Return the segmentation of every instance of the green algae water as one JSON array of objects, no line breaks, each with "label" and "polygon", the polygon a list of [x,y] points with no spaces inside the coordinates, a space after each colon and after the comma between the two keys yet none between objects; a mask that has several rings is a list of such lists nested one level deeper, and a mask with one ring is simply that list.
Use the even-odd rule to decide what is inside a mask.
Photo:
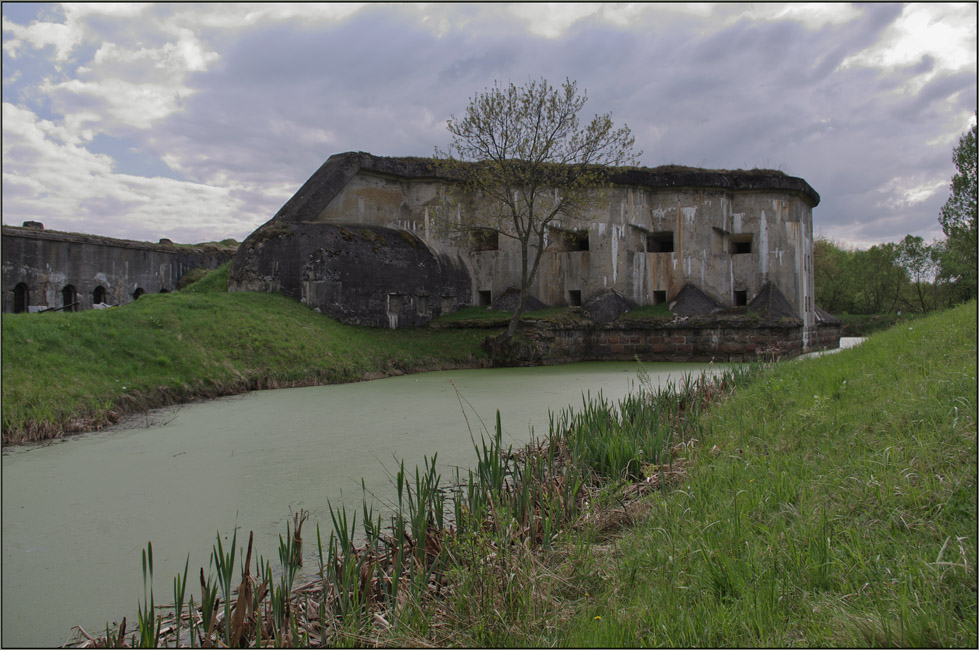
[{"label": "green algae water", "polygon": [[[157,605],[172,602],[172,581],[190,553],[189,594],[199,601],[199,568],[208,571],[211,549],[219,532],[226,549],[236,528],[242,555],[250,531],[255,531],[255,557],[261,554],[276,567],[279,534],[284,536],[291,512],[307,509],[311,515],[303,530],[308,571],[315,571],[316,522],[326,538],[331,528],[327,503],[360,513],[363,485],[376,498],[375,513],[394,498],[393,478],[402,460],[409,471],[434,454],[445,484],[453,478],[455,467],[469,468],[475,461],[472,437],[494,426],[496,409],[501,412],[505,438],[517,448],[530,440],[532,430],[544,438],[548,429],[548,412],[581,405],[583,396],[601,393],[614,403],[637,384],[638,364],[602,362],[531,368],[433,372],[352,384],[264,391],[156,412],[122,426],[45,445],[4,450],[2,461],[2,646],[48,646],[66,643],[77,624],[93,635],[127,615],[127,629],[134,630],[136,605],[143,597],[141,551],[152,541],[154,557],[154,589]],[[644,363],[654,385],[726,366],[688,363]]]}]

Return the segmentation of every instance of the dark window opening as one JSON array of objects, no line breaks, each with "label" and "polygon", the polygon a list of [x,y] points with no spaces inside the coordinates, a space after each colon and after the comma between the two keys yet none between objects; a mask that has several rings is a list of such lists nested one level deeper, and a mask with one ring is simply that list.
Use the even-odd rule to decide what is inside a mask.
[{"label": "dark window opening", "polygon": [[478,306],[491,306],[491,290],[479,290],[478,293]]},{"label": "dark window opening", "polygon": [[653,253],[671,253],[675,251],[674,242],[674,233],[671,231],[663,231],[648,234],[646,242],[646,251]]},{"label": "dark window opening", "polygon": [[752,238],[750,234],[746,235],[731,235],[731,254],[750,254],[752,251]]},{"label": "dark window opening", "polygon": [[72,285],[67,285],[62,289],[63,305],[63,311],[78,311],[78,306],[77,293],[75,289]]},{"label": "dark window opening", "polygon": [[555,252],[570,252],[589,251],[589,235],[588,231],[574,231],[551,228],[549,235],[549,241],[548,250]]},{"label": "dark window opening", "polygon": [[499,232],[490,229],[480,228],[471,231],[470,238],[471,250],[475,252],[484,251],[494,251],[499,250]]},{"label": "dark window opening", "polygon": [[582,296],[580,290],[568,290],[568,300],[569,306],[573,306],[577,307],[582,305]]},{"label": "dark window opening", "polygon": [[14,313],[22,313],[28,311],[29,297],[29,289],[25,283],[21,282],[14,287]]},{"label": "dark window opening", "polygon": [[653,291],[653,305],[660,304],[667,302],[667,292],[664,290]]},{"label": "dark window opening", "polygon": [[747,290],[734,290],[734,302],[735,306],[743,306],[747,305]]},{"label": "dark window opening", "polygon": [[133,292],[132,297],[134,301],[140,299],[138,298],[146,292],[142,289],[142,288],[138,288]]},{"label": "dark window opening", "polygon": [[106,290],[101,286],[97,286],[93,291],[92,297],[93,304],[97,304],[104,303],[106,295]]}]

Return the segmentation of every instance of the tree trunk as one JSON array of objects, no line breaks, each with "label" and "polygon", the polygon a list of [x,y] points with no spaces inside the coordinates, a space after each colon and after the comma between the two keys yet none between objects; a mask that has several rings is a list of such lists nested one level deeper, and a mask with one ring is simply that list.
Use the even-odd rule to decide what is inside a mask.
[{"label": "tree trunk", "polygon": [[518,306],[513,315],[503,336],[506,340],[512,338],[516,333],[519,323],[520,318],[524,311],[527,301],[527,292],[529,288],[530,280],[530,275],[528,266],[529,244],[529,239],[530,231],[525,236],[521,236],[520,240],[521,244],[521,272],[520,295]]}]

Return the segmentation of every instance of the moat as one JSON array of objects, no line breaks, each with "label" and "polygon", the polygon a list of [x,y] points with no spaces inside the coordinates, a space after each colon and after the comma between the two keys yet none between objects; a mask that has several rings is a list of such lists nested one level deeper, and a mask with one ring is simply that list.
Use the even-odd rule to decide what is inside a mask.
[{"label": "moat", "polygon": [[[402,459],[409,470],[436,452],[444,482],[451,479],[454,466],[468,467],[475,456],[461,401],[478,442],[482,421],[491,428],[497,407],[501,410],[505,439],[518,447],[529,440],[531,428],[546,436],[549,412],[580,404],[584,393],[603,393],[611,402],[620,399],[638,380],[636,363],[606,362],[530,368],[433,372],[352,384],[257,392],[153,413],[122,426],[45,445],[3,451],[3,645],[58,645],[69,639],[72,625],[83,625],[91,634],[125,615],[133,617],[143,588],[139,553],[152,540],[155,560],[154,583],[158,603],[168,600],[172,581],[189,553],[191,574],[206,566],[217,531],[229,540],[237,524],[239,545],[245,545],[249,531],[255,531],[257,552],[272,560],[291,510],[308,509],[312,515],[304,531],[308,553],[315,553],[315,522],[326,537],[330,523],[327,503],[360,509],[362,476],[381,509],[393,492],[391,479]],[[720,367],[708,364],[644,363],[655,383]]]}]

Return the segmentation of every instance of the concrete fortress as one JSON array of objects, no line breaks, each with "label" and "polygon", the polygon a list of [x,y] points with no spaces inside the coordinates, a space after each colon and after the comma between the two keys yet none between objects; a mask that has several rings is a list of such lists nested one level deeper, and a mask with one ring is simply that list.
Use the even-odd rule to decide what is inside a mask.
[{"label": "concrete fortress", "polygon": [[[669,167],[614,169],[610,178],[612,186],[584,220],[557,222],[551,232],[531,294],[547,305],[581,305],[610,291],[638,305],[672,303],[688,284],[721,308],[746,305],[765,292],[778,295],[783,314],[801,324],[804,349],[820,317],[813,302],[812,245],[812,212],[820,197],[803,179],[768,170],[732,171]],[[230,290],[281,291],[330,316],[356,323],[390,327],[418,324],[462,306],[491,304],[520,283],[519,242],[507,237],[462,237],[445,234],[435,227],[436,216],[465,210],[465,201],[456,206],[445,189],[452,182],[427,159],[380,157],[353,152],[331,156],[270,221],[251,234],[237,252],[230,276]]]}]

